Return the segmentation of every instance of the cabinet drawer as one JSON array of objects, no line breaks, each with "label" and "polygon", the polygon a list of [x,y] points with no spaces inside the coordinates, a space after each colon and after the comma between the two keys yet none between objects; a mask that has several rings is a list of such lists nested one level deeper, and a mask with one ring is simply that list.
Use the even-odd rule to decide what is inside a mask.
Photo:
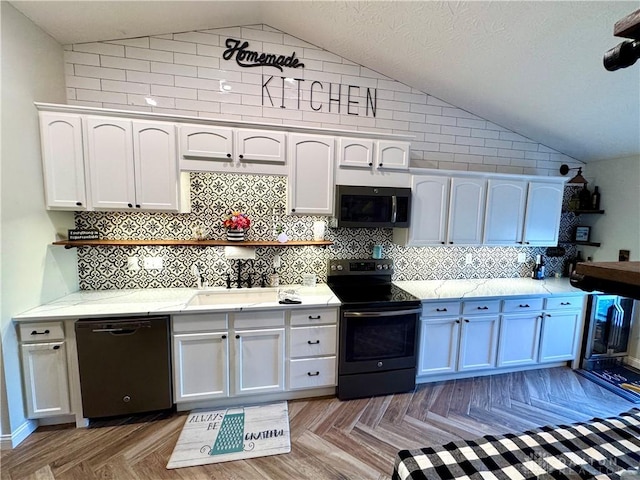
[{"label": "cabinet drawer", "polygon": [[20,339],[23,342],[35,342],[39,341],[62,340],[64,339],[64,331],[62,322],[40,322],[38,323],[24,323],[19,325]]},{"label": "cabinet drawer", "polygon": [[172,322],[173,332],[178,333],[186,332],[213,331],[227,330],[228,326],[227,313],[207,313],[205,314],[192,314],[176,315],[172,316]]},{"label": "cabinet drawer", "polygon": [[302,357],[326,355],[334,355],[336,352],[337,327],[333,325],[326,326],[308,327],[291,328],[291,342],[290,357]]},{"label": "cabinet drawer", "polygon": [[289,389],[299,389],[332,386],[336,386],[336,356],[308,359],[291,360],[289,364]]},{"label": "cabinet drawer", "polygon": [[274,310],[272,311],[261,311],[236,313],[234,319],[234,328],[238,329],[268,327],[277,327],[284,326],[285,322],[284,317],[285,311],[281,310]]},{"label": "cabinet drawer", "polygon": [[580,296],[570,296],[566,297],[550,297],[545,299],[545,310],[579,310],[583,308],[584,297]]},{"label": "cabinet drawer", "polygon": [[291,326],[304,325],[331,324],[337,324],[337,314],[338,310],[334,308],[329,309],[297,309],[291,311]]},{"label": "cabinet drawer", "polygon": [[500,300],[490,300],[488,301],[465,301],[463,304],[463,311],[462,309],[464,315],[481,314],[487,314],[496,313],[500,311]]},{"label": "cabinet drawer", "polygon": [[517,312],[527,312],[539,310],[542,310],[543,304],[543,298],[528,298],[524,299],[509,299],[504,301],[502,312],[507,312],[514,313]]},{"label": "cabinet drawer", "polygon": [[422,309],[422,317],[436,317],[455,316],[460,314],[461,306],[461,302],[424,302]]}]

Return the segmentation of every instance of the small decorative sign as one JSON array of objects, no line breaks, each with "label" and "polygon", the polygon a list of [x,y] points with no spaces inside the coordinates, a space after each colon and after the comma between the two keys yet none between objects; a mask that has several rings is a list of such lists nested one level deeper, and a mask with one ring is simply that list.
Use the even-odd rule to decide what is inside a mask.
[{"label": "small decorative sign", "polygon": [[97,240],[100,238],[98,230],[88,229],[68,229],[68,240],[72,241],[81,240]]},{"label": "small decorative sign", "polygon": [[589,240],[591,227],[587,226],[577,226],[575,230],[575,241],[582,242],[588,242]]}]

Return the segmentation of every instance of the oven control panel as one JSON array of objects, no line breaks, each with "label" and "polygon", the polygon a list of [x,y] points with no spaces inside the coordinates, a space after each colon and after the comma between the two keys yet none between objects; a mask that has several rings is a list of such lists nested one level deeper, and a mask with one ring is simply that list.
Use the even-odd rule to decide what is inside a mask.
[{"label": "oven control panel", "polygon": [[387,274],[389,275],[393,273],[393,260],[389,259],[342,259],[338,260],[328,260],[328,275],[374,275]]}]

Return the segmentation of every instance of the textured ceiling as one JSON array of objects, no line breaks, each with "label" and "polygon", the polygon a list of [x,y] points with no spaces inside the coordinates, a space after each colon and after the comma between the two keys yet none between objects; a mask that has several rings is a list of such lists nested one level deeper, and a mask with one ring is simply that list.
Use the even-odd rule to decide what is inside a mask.
[{"label": "textured ceiling", "polygon": [[640,63],[615,72],[607,72],[602,65],[603,52],[623,41],[612,34],[615,22],[640,7],[639,1],[570,2],[480,1],[439,2],[361,1],[332,2],[326,1],[159,1],[64,1],[11,1],[13,5],[62,44],[74,43],[232,26],[264,23],[405,83],[583,161],[640,155]]}]

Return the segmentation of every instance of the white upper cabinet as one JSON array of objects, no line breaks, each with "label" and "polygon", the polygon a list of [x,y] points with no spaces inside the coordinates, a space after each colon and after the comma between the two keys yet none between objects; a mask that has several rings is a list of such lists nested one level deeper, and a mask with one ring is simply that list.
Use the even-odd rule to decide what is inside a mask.
[{"label": "white upper cabinet", "polygon": [[289,149],[290,169],[288,183],[288,213],[299,215],[333,215],[334,193],[334,137],[328,137],[316,135],[289,134]]},{"label": "white upper cabinet", "polygon": [[87,117],[88,158],[91,182],[91,190],[92,204],[94,208],[111,210],[136,208],[133,151],[132,122],[128,120],[117,119],[113,118]]},{"label": "white upper cabinet", "polygon": [[557,245],[564,186],[559,182],[504,180],[489,179],[488,183],[487,206],[485,221],[484,243],[492,245],[516,245],[551,246]]},{"label": "white upper cabinet", "polygon": [[188,158],[208,159],[213,161],[232,162],[234,153],[233,146],[233,129],[229,128],[197,125],[182,125],[179,127],[180,147],[180,153],[181,157]]},{"label": "white upper cabinet", "polygon": [[237,153],[239,162],[271,162],[284,164],[286,160],[286,132],[275,132],[260,130],[255,130],[241,129],[237,131]]},{"label": "white upper cabinet", "polygon": [[558,239],[564,188],[564,184],[556,182],[533,181],[529,182],[526,212],[525,214],[523,240],[524,244],[534,246],[550,246],[557,245]]},{"label": "white upper cabinet", "polygon": [[176,157],[175,126],[171,124],[165,124],[157,122],[143,122],[133,121],[133,134],[136,205],[145,210],[178,211],[178,171]]},{"label": "white upper cabinet", "polygon": [[72,114],[45,112],[40,112],[41,146],[42,150],[46,205],[48,209],[75,210],[83,210],[87,208],[86,196],[84,158],[82,135],[82,124],[81,119],[78,115]]},{"label": "white upper cabinet", "polygon": [[462,177],[453,177],[451,183],[450,202],[448,216],[447,243],[455,245],[476,245],[482,243],[482,230],[484,217],[485,205],[486,180],[482,178]]},{"label": "white upper cabinet", "polygon": [[111,118],[87,117],[88,162],[90,173],[92,206],[97,209],[110,210],[135,210],[178,211],[179,186],[177,169],[174,125],[160,122],[141,122]]},{"label": "white upper cabinet", "polygon": [[374,159],[374,140],[349,138],[341,136],[338,140],[338,163],[340,167],[349,167],[370,169],[373,165]]},{"label": "white upper cabinet", "polygon": [[415,246],[442,245],[446,240],[446,226],[449,197],[450,181],[449,177],[429,176],[413,176],[412,191],[411,222],[408,231],[408,244]]},{"label": "white upper cabinet", "polygon": [[527,195],[527,181],[495,179],[489,179],[487,190],[487,205],[484,226],[484,243],[490,245],[513,245],[522,243],[525,207]]},{"label": "white upper cabinet", "polygon": [[287,175],[286,155],[287,151],[286,142],[287,133],[283,131],[275,131],[256,129],[247,129],[200,125],[179,125],[179,153],[180,169],[186,171],[210,171],[224,173],[239,173]]},{"label": "white upper cabinet", "polygon": [[376,158],[376,162],[375,167],[379,169],[394,169],[405,170],[409,168],[409,159],[410,143],[408,142],[392,141],[377,141]]}]

